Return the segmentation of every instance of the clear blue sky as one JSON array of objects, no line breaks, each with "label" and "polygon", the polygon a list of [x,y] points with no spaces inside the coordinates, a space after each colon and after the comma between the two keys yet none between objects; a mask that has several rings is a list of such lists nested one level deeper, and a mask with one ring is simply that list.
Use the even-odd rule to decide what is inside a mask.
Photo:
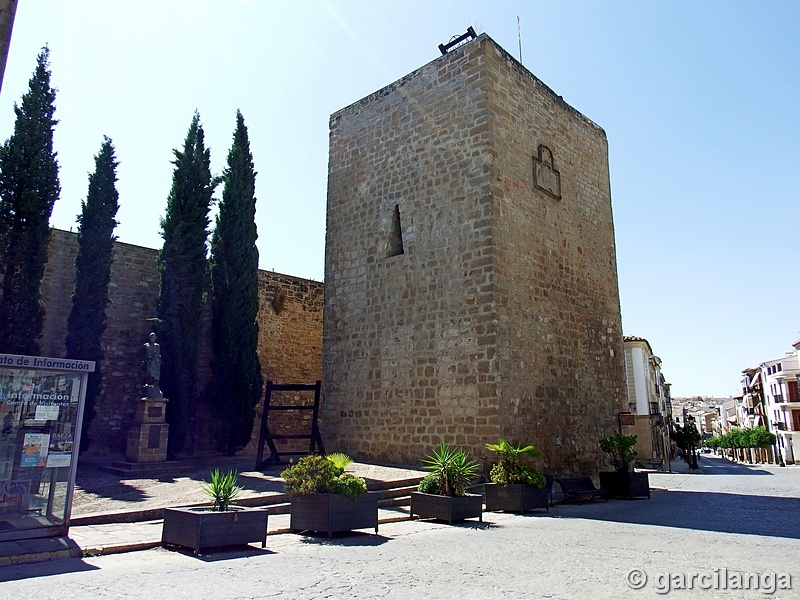
[{"label": "clear blue sky", "polygon": [[568,102],[607,131],[624,333],[648,338],[677,396],[736,394],[742,369],[783,355],[800,336],[798,254],[798,191],[800,187],[800,3],[790,0],[764,2],[679,0],[667,2],[624,1],[378,0],[20,0],[0,101],[0,140],[13,132],[13,104],[24,94],[40,48],[49,43],[59,125],[55,135],[62,187],[50,224],[65,229],[73,228],[103,134],[113,138],[119,159],[120,241],[160,248],[159,222],[171,184],[173,148],[181,147],[195,108],[200,112],[215,173],[223,171],[238,108],[245,114],[257,171],[260,267],[316,280],[323,278],[328,126],[329,115],[440,56],[437,45],[473,26],[519,57],[517,16],[521,25],[523,64]]}]

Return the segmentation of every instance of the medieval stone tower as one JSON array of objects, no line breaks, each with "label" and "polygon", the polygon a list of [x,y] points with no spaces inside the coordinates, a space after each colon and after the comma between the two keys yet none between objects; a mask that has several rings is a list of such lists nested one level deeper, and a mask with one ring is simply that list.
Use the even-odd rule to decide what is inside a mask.
[{"label": "medieval stone tower", "polygon": [[327,450],[348,452],[355,458],[416,465],[440,439],[468,448],[478,459],[485,454],[484,444],[502,437],[532,443],[545,452],[544,466],[553,472],[595,474],[602,459],[597,439],[616,431],[618,412],[628,409],[624,399],[625,378],[606,139],[604,131],[567,104],[485,34],[331,116],[323,348],[323,433]]}]

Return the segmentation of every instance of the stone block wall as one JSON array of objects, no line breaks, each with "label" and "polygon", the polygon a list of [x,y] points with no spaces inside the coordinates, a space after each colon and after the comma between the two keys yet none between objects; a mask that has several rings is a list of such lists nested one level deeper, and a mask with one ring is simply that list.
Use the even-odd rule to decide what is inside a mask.
[{"label": "stone block wall", "polygon": [[[109,289],[110,303],[106,306],[107,326],[102,342],[104,355],[102,392],[96,403],[97,414],[91,426],[90,432],[93,448],[104,448],[119,452],[125,452],[127,430],[133,422],[136,405],[143,383],[142,348],[153,326],[144,320],[156,316],[160,281],[156,264],[157,250],[116,242],[114,249],[114,261]],[[56,357],[66,356],[65,342],[67,321],[72,305],[75,275],[74,262],[78,247],[77,234],[52,228],[46,269],[42,284],[42,294],[46,310],[41,347],[42,354]]]},{"label": "stone block wall", "polygon": [[545,467],[554,472],[593,474],[603,460],[597,439],[613,431],[624,400],[624,371],[606,140],[603,131],[570,107],[485,35],[437,59],[331,117],[326,257],[325,321],[323,347],[323,434],[329,449],[345,451],[361,459],[416,465],[440,439],[469,448],[475,457],[485,456],[484,444],[500,437],[521,439],[545,450]]},{"label": "stone block wall", "polygon": [[[259,290],[260,310],[258,318],[259,330],[259,357],[265,384],[270,379],[277,384],[299,383],[312,384],[321,379],[322,319],[324,296],[322,283],[260,270],[259,275]],[[288,411],[271,413],[270,418],[270,431],[274,434],[311,434],[311,411]],[[300,406],[313,404],[314,392],[279,392],[273,394],[272,405]],[[280,440],[275,442],[279,451],[309,451],[309,440]],[[263,402],[256,408],[256,426],[251,443],[247,450],[251,452],[256,451],[263,410]],[[265,449],[265,458],[270,453]]]},{"label": "stone block wall", "polygon": [[489,178],[493,208],[493,286],[498,330],[497,367],[502,379],[497,383],[504,435],[530,441],[545,452],[545,465],[578,473],[595,473],[605,461],[597,442],[617,428],[618,413],[627,410],[623,348],[606,134],[602,129],[575,110],[498,46],[487,42],[485,51],[492,148]]},{"label": "stone block wall", "polygon": [[[145,319],[156,315],[160,281],[156,264],[157,250],[117,242],[115,246],[107,312],[108,326],[102,342],[105,355],[103,389],[96,406],[97,414],[91,426],[92,451],[125,452],[127,432],[134,422],[134,415],[144,377],[142,362],[142,347],[152,327]],[[264,379],[284,383],[312,383],[321,377],[321,353],[323,284],[286,275],[259,271],[259,355]],[[74,284],[74,261],[77,250],[77,234],[53,229],[49,248],[49,258],[41,289],[47,313],[41,343],[43,355],[64,356],[67,318],[71,309]],[[196,451],[211,450],[209,415],[203,406],[198,405]],[[199,369],[199,390],[209,382],[211,353],[208,337],[202,341]],[[282,309],[276,313],[272,299],[278,289],[283,297]],[[257,441],[261,410],[260,405],[257,410],[258,419],[250,447]],[[202,316],[208,332],[208,314]]]}]

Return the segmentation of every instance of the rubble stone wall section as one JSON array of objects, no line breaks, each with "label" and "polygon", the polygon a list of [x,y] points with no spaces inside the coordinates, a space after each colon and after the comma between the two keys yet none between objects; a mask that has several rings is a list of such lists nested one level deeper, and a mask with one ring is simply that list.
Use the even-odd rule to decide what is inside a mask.
[{"label": "rubble stone wall section", "polygon": [[[115,246],[107,312],[108,325],[102,341],[105,358],[103,362],[103,388],[96,405],[97,415],[91,426],[92,451],[125,452],[127,431],[133,423],[136,403],[143,383],[142,348],[152,327],[145,319],[156,316],[160,281],[156,262],[158,250],[117,242]],[[321,353],[323,283],[270,272],[259,271],[259,357],[265,383],[269,378],[280,383],[312,383],[321,377]],[[78,246],[76,233],[52,229],[48,263],[42,285],[42,293],[46,310],[45,325],[41,341],[43,354],[58,357],[64,356],[67,319],[71,309],[75,275],[74,262]],[[209,413],[199,404],[196,451],[213,450]],[[199,389],[203,389],[210,379],[211,350],[208,335],[209,316],[204,314],[206,336],[202,342],[199,366]],[[259,405],[250,450],[254,448],[258,438],[261,410]],[[276,313],[272,300],[276,290],[280,290],[283,299],[280,311]],[[276,423],[277,433],[284,426]]]}]

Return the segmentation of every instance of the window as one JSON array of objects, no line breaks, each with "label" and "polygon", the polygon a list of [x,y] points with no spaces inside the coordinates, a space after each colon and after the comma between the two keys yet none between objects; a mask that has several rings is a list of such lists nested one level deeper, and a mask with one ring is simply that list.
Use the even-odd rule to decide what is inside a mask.
[{"label": "window", "polygon": [[399,205],[395,205],[392,213],[386,258],[404,254],[402,231],[400,216]]}]

